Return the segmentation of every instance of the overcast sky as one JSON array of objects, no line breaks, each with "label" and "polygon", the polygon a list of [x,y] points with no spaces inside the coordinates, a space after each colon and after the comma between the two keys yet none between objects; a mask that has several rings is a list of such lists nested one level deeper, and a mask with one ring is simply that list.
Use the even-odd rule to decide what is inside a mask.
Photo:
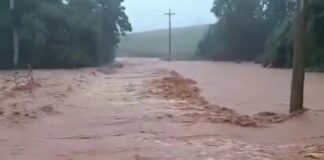
[{"label": "overcast sky", "polygon": [[131,24],[132,23],[134,32],[138,32],[159,29],[168,28],[168,18],[164,15],[170,8],[177,14],[173,18],[173,27],[179,27],[195,25],[203,24],[207,24],[214,23],[216,18],[211,14],[210,9],[212,6],[213,0],[125,0],[123,5],[126,7],[126,12],[130,19]]}]

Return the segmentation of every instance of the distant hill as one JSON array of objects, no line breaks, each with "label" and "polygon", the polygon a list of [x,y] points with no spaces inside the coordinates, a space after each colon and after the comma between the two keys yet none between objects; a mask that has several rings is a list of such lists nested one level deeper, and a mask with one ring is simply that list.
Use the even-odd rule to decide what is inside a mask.
[{"label": "distant hill", "polygon": [[[168,55],[168,29],[161,29],[163,30],[158,30],[128,34],[128,37],[122,37],[119,49],[118,50],[118,56],[143,57],[157,57],[166,58]],[[194,26],[179,28],[174,28],[172,31],[173,43],[172,41],[173,47],[173,59],[183,60],[194,59],[197,46],[199,42],[207,31],[209,25],[200,25],[198,26]]]}]

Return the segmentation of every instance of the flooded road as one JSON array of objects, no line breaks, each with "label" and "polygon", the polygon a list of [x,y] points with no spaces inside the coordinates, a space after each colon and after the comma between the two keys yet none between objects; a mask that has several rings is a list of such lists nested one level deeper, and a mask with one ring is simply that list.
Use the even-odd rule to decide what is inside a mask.
[{"label": "flooded road", "polygon": [[[202,94],[210,103],[224,107],[230,108],[242,114],[250,115],[261,112],[267,111],[287,114],[289,110],[290,86],[292,73],[290,69],[273,69],[263,68],[259,65],[250,63],[212,62],[201,62],[163,62],[164,67],[172,69],[186,77],[197,81],[198,87],[202,89]],[[257,130],[253,130],[241,128],[223,128],[224,131],[228,131],[229,135],[259,142],[281,142],[298,141],[302,142],[309,141],[318,142],[323,141],[324,127],[322,123],[324,120],[324,73],[307,73],[305,83],[305,105],[310,111],[303,115],[292,119],[282,124],[274,125],[270,129]]]},{"label": "flooded road", "polygon": [[[290,93],[291,76],[292,74],[290,69],[271,69],[263,68],[259,65],[250,63],[246,63],[208,62],[166,62],[165,66],[166,66],[175,70],[186,77],[196,80],[199,86],[203,91],[203,96],[210,102],[222,106],[231,108],[241,113],[250,115],[260,112],[267,111],[283,113],[288,113]],[[310,109],[324,111],[324,100],[323,96],[324,92],[324,73],[306,73],[305,98],[305,106]]]},{"label": "flooded road", "polygon": [[[185,103],[172,99],[167,99],[153,94],[152,90],[158,89],[151,83],[157,80],[166,78],[167,73],[179,72],[182,76],[196,80],[207,100],[218,105],[224,105],[235,108],[241,113],[252,113],[258,110],[263,111],[276,110],[276,107],[268,107],[256,108],[257,104],[268,106],[286,103],[285,99],[267,100],[257,92],[263,91],[277,99],[285,89],[288,95],[289,87],[283,88],[282,82],[289,84],[289,70],[266,70],[250,64],[241,64],[198,62],[165,62],[155,59],[124,58],[119,60],[123,67],[118,67],[113,69],[109,67],[80,69],[76,70],[38,70],[33,72],[34,79],[41,84],[31,91],[16,91],[11,89],[14,84],[10,79],[15,71],[4,71],[0,73],[0,160],[7,160],[120,160],[255,160],[304,160],[308,153],[319,152],[324,154],[323,138],[324,128],[322,124],[324,115],[318,111],[311,111],[304,115],[287,121],[283,123],[261,127],[242,127],[234,124],[218,122],[202,121],[196,119],[194,114],[187,114],[207,109],[195,106],[189,102]],[[281,87],[271,87],[267,82],[279,83]],[[251,106],[241,102],[245,98],[249,98]],[[321,74],[314,74],[312,80],[317,81],[316,77],[322,78]],[[318,106],[313,108],[320,109],[321,100],[317,99]],[[269,77],[269,71],[278,77]],[[321,92],[320,87],[315,87],[315,91]],[[317,84],[307,80],[310,86]],[[254,86],[246,93],[242,91]],[[312,96],[308,98],[317,98]]]}]

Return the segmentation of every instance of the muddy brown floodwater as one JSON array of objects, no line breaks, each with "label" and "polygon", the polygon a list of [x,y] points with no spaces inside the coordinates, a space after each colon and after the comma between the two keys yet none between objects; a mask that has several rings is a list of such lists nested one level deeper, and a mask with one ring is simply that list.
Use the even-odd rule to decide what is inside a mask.
[{"label": "muddy brown floodwater", "polygon": [[[186,77],[196,80],[203,91],[203,95],[211,102],[223,106],[227,106],[245,114],[252,114],[264,111],[270,111],[284,113],[288,113],[289,105],[290,92],[291,74],[291,70],[287,69],[269,69],[263,68],[256,64],[248,63],[206,62],[172,62],[165,65],[170,67]],[[323,96],[324,90],[324,73],[306,73],[305,98],[305,106],[310,109],[315,110],[324,110],[324,100]]]},{"label": "muddy brown floodwater", "polygon": [[[240,113],[250,115],[261,112],[267,111],[287,114],[289,109],[290,87],[292,73],[290,69],[273,69],[263,68],[256,64],[248,63],[214,62],[201,62],[164,62],[164,66],[174,70],[186,77],[197,81],[198,85],[202,90],[202,95],[211,103],[230,108]],[[237,136],[246,138],[251,136],[251,139],[265,141],[278,141],[301,140],[310,139],[316,142],[323,140],[324,130],[324,126],[322,123],[324,119],[324,73],[307,73],[305,83],[305,105],[310,111],[301,116],[279,125],[275,125],[268,129],[253,131],[253,132],[241,130]]]},{"label": "muddy brown floodwater", "polygon": [[[0,71],[0,160],[239,160],[274,160],[281,159],[288,160],[323,159],[324,116],[322,109],[323,99],[320,94],[324,92],[323,81],[323,74],[313,73],[307,74],[306,97],[306,104],[310,111],[302,115],[277,124],[268,124],[262,127],[243,127],[234,121],[209,121],[202,121],[197,119],[198,111],[212,117],[209,111],[227,112],[234,117],[242,115],[251,115],[259,112],[268,111],[286,114],[289,97],[290,70],[281,70],[263,69],[257,65],[249,64],[202,62],[164,62],[157,59],[129,58],[121,58],[118,65],[96,68],[89,68],[74,70],[38,70],[31,73],[36,85],[30,90],[14,90],[15,86],[13,79],[15,73],[11,71]],[[170,88],[179,86],[183,88],[180,90]],[[196,97],[199,101],[192,100],[191,97]],[[22,75],[26,71],[17,71]],[[169,87],[169,91],[160,91]],[[201,107],[202,103],[209,106]],[[217,109],[210,108],[218,105]],[[166,93],[176,95],[162,95]]]}]

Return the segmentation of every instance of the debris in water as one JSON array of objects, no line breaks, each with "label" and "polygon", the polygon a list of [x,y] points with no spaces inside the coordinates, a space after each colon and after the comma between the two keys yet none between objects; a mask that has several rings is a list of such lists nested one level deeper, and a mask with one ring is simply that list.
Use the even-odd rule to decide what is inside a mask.
[{"label": "debris in water", "polygon": [[13,82],[15,86],[14,87],[12,90],[15,91],[27,91],[32,92],[32,91],[35,87],[39,87],[42,85],[39,82],[35,81],[34,77],[31,70],[29,73],[25,75],[19,75],[18,71],[13,77],[12,83]]},{"label": "debris in water", "polygon": [[49,115],[59,114],[60,112],[54,110],[54,109],[51,105],[47,105],[47,106],[42,107],[38,110]]},{"label": "debris in water", "polygon": [[324,158],[324,154],[322,153],[310,153],[305,156],[307,158],[319,159],[323,159]]},{"label": "debris in water", "polygon": [[[201,120],[210,122],[215,123],[229,123],[245,127],[256,127],[264,125],[262,124],[274,123],[278,123],[286,121],[290,116],[268,112],[264,112],[251,116],[245,115],[241,115],[233,110],[226,108],[210,104],[205,98],[201,96],[201,90],[195,86],[196,82],[193,80],[184,78],[175,71],[165,72],[166,76],[165,77],[153,80],[150,84],[155,88],[149,91],[151,94],[159,96],[169,100],[176,100],[180,104],[181,110],[199,110],[199,112],[187,113],[185,115],[197,120]],[[191,106],[197,106],[195,107]]]},{"label": "debris in water", "polygon": [[151,160],[149,158],[138,155],[135,155],[134,158],[134,160]]}]

